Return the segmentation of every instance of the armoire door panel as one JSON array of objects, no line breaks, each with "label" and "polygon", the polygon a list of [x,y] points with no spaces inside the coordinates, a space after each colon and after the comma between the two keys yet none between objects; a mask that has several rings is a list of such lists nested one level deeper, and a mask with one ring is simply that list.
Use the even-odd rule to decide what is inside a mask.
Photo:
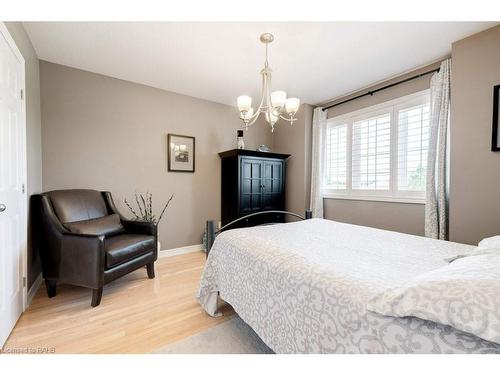
[{"label": "armoire door panel", "polygon": [[270,194],[263,194],[263,208],[267,210],[272,208],[273,206],[273,202],[272,195]]},{"label": "armoire door panel", "polygon": [[251,162],[252,166],[252,173],[251,177],[260,179],[262,176],[262,162],[260,161],[253,161]]},{"label": "armoire door panel", "polygon": [[244,160],[242,160],[241,165],[241,172],[242,176],[247,176],[245,177],[250,178],[252,174],[252,165],[251,163]]},{"label": "armoire door panel", "polygon": [[251,192],[251,179],[242,179],[241,184],[241,193],[244,194],[250,194]]},{"label": "armoire door panel", "polygon": [[254,211],[262,209],[262,198],[261,194],[251,194],[251,210]]},{"label": "armoire door panel", "polygon": [[246,212],[251,211],[251,194],[241,194],[241,199],[240,197],[241,202],[240,205],[240,209],[242,212]]},{"label": "armoire door panel", "polygon": [[241,158],[241,188],[240,211],[247,213],[253,211],[257,211],[262,209],[262,200],[261,193],[262,187],[263,164],[262,160],[247,158]]},{"label": "armoire door panel", "polygon": [[251,180],[251,190],[252,194],[260,194],[261,192],[262,181],[259,177],[259,179],[255,179],[255,178]]},{"label": "armoire door panel", "polygon": [[281,193],[282,189],[282,180],[274,179],[272,182],[272,192],[275,193]]}]

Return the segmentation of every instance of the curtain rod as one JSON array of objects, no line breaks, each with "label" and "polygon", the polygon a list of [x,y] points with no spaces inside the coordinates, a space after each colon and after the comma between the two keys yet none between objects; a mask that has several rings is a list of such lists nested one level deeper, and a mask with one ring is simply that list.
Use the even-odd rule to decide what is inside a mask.
[{"label": "curtain rod", "polygon": [[437,68],[432,70],[416,75],[394,83],[390,84],[374,90],[369,91],[365,93],[359,95],[331,105],[323,108],[322,111],[325,111],[336,106],[367,96],[371,96],[376,93],[378,92],[395,86],[430,74],[437,72],[439,72],[440,68]]}]

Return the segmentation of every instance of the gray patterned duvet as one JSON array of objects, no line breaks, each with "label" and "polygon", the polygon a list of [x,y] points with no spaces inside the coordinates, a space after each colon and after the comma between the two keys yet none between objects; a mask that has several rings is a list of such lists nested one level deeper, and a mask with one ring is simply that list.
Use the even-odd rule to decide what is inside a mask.
[{"label": "gray patterned duvet", "polygon": [[388,288],[395,287],[419,274],[446,265],[444,259],[471,251],[471,246],[318,219],[312,219],[299,222],[226,231],[218,236],[208,258],[200,284],[198,299],[206,311],[213,316],[216,310],[218,291],[221,298],[230,304],[243,320],[249,324],[268,346],[277,353],[500,353],[500,346],[441,324],[416,318],[396,318],[380,315],[366,310],[366,304],[373,297]]}]

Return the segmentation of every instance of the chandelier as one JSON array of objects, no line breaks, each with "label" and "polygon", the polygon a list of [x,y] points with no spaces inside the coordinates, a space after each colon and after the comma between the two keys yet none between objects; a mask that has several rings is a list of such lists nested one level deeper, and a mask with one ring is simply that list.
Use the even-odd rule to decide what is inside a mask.
[{"label": "chandelier", "polygon": [[268,45],[274,40],[274,36],[269,33],[265,33],[260,36],[260,40],[265,46],[265,60],[264,67],[260,73],[262,76],[262,97],[258,108],[254,111],[252,104],[252,97],[245,95],[237,97],[237,104],[240,114],[240,119],[244,122],[245,130],[255,123],[261,113],[264,113],[266,120],[271,127],[273,133],[275,125],[280,119],[287,121],[292,125],[297,119],[294,117],[300,106],[300,100],[297,98],[287,98],[286,91],[277,91],[271,92],[271,70],[268,63]]}]

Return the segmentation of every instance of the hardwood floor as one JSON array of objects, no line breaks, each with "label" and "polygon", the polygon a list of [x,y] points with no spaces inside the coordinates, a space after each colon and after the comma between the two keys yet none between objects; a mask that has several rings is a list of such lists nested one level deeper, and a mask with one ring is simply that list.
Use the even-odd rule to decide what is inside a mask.
[{"label": "hardwood floor", "polygon": [[192,335],[221,323],[228,319],[235,312],[228,306],[221,308],[225,316],[218,318],[213,318],[207,315],[197,302],[195,296],[205,259],[204,253],[199,252],[159,259],[156,263],[156,279],[148,279],[145,268],[134,272],[105,286],[101,304],[95,308],[90,308],[91,290],[83,288],[63,285],[58,287],[57,296],[49,300],[44,286],[39,289],[30,306],[21,317],[4,347],[7,348],[54,348],[56,353],[146,353],[170,343]]}]

